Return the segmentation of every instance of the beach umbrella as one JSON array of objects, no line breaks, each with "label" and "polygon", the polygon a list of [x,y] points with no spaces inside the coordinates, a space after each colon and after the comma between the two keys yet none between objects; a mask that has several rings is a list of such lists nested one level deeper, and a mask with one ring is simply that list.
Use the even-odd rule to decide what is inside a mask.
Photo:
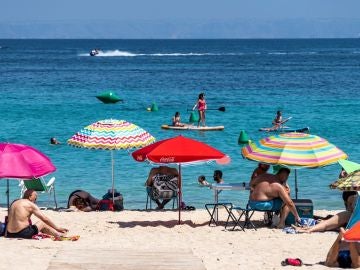
[{"label": "beach umbrella", "polygon": [[215,160],[219,163],[225,163],[229,162],[230,158],[218,150],[202,142],[179,135],[179,136],[159,141],[133,152],[132,155],[135,160],[140,162],[147,161],[159,164],[177,164],[179,169],[178,186],[178,194],[179,198],[178,202],[179,216],[179,225],[181,220],[181,206],[182,189],[181,166],[188,164],[195,164]]},{"label": "beach umbrella", "polygon": [[360,170],[358,170],[351,173],[347,176],[342,178],[340,178],[331,184],[330,183],[330,188],[334,189],[338,189],[344,191],[360,191]]},{"label": "beach umbrella", "polygon": [[7,204],[9,209],[9,179],[16,179],[29,180],[35,178],[41,177],[51,173],[55,171],[56,169],[49,158],[44,154],[32,147],[27,145],[11,143],[0,143],[0,179],[7,179]]},{"label": "beach umbrella", "polygon": [[359,242],[360,240],[360,221],[358,221],[358,222],[345,232],[343,236],[345,241],[352,242]]},{"label": "beach umbrella", "polygon": [[[292,132],[292,133],[277,134],[269,137],[264,138],[257,142],[252,142],[242,148],[241,151],[244,158],[272,165],[278,165],[292,169],[309,168],[317,168],[336,163],[340,159],[344,159],[348,156],[341,150],[334,145],[330,143],[325,139],[318,136],[309,134]],[[297,183],[297,175],[295,169],[295,187],[296,199],[298,194]]]},{"label": "beach umbrella", "polygon": [[87,126],[75,134],[67,141],[69,145],[82,148],[97,149],[110,150],[111,156],[112,180],[112,189],[113,201],[114,199],[114,157],[113,150],[137,148],[145,146],[155,141],[155,138],[145,130],[134,124],[123,120],[107,119],[98,121]]},{"label": "beach umbrella", "polygon": [[338,162],[340,165],[348,174],[353,172],[357,170],[360,170],[360,164],[355,162],[350,161],[345,159],[340,159]]}]

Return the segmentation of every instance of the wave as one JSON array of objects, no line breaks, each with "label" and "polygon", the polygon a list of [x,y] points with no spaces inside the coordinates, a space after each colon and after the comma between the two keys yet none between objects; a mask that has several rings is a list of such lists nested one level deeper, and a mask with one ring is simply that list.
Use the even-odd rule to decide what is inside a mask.
[{"label": "wave", "polygon": [[[133,53],[128,51],[114,50],[103,51],[99,50],[99,54],[96,55],[96,57],[137,57],[141,56],[160,57],[176,57],[181,56],[185,57],[190,56],[224,56],[239,55],[243,55],[243,53],[198,53],[194,52],[184,53],[176,53],[178,52],[170,53],[152,53],[148,54],[142,53]],[[81,53],[83,54],[79,54],[79,56],[90,56],[90,54],[88,53]]]}]

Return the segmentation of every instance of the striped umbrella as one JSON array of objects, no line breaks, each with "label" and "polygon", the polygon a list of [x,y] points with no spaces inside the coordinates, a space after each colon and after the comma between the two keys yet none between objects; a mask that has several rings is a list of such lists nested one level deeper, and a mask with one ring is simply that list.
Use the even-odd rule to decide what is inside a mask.
[{"label": "striped umbrella", "polygon": [[154,137],[143,129],[134,124],[123,120],[107,119],[96,122],[85,127],[74,135],[68,140],[68,144],[77,147],[95,149],[111,150],[112,170],[112,182],[113,200],[114,198],[114,159],[113,150],[139,148],[148,145],[155,141]]},{"label": "striped umbrella", "polygon": [[330,184],[330,188],[334,189],[338,189],[344,191],[360,191],[360,170],[358,170],[351,173],[347,176],[342,178],[340,178],[334,182],[335,183]]},{"label": "striped umbrella", "polygon": [[[242,153],[243,157],[252,160],[273,165],[279,165],[293,169],[306,168],[316,168],[321,167],[335,163],[340,159],[347,158],[347,155],[341,150],[326,140],[318,136],[304,133],[297,133],[294,132],[290,133],[278,134],[260,140],[259,142],[252,142],[242,148]],[[296,197],[297,199],[297,185],[296,170],[295,173]]]}]

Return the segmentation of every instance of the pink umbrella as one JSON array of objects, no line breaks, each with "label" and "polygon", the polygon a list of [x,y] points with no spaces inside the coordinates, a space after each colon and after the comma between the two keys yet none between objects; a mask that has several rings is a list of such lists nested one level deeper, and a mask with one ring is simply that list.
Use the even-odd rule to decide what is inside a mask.
[{"label": "pink umbrella", "polygon": [[[30,146],[21,144],[5,143],[0,143],[0,178],[15,179],[29,179],[41,177],[46,175],[55,171],[56,169],[49,158],[42,153],[36,149]],[[7,180],[7,202],[9,208],[9,183]]]}]

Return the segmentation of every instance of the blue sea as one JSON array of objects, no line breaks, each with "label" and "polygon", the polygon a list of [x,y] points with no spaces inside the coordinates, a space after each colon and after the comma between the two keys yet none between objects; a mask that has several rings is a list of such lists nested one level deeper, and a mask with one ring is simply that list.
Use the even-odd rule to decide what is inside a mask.
[{"label": "blue sea", "polygon": [[[243,159],[237,142],[240,131],[244,129],[254,141],[270,134],[258,132],[258,128],[270,126],[277,110],[281,110],[284,117],[293,117],[287,124],[295,128],[309,126],[312,133],[325,138],[346,152],[352,161],[360,162],[359,142],[360,138],[360,39],[291,39],[255,40],[21,40],[0,40],[0,141],[27,144],[33,146],[48,155],[56,167],[56,193],[60,206],[65,206],[70,192],[76,189],[84,189],[99,198],[111,187],[111,156],[109,151],[74,148],[65,143],[69,138],[82,128],[98,120],[111,118],[127,120],[145,129],[159,140],[181,134],[207,143],[230,155],[232,162],[227,165],[207,164],[183,168],[183,194],[185,203],[202,209],[205,203],[213,201],[213,191],[198,186],[197,177],[203,173],[211,182],[214,169],[222,169],[226,182],[242,182],[248,180],[257,163]],[[115,187],[123,194],[125,207],[129,209],[145,208],[146,199],[144,184],[151,166],[146,163],[135,162],[126,150],[115,151]],[[342,209],[341,192],[329,189],[329,184],[337,179],[340,169],[338,163],[324,168],[298,170],[299,198],[313,199],[315,209]],[[215,109],[207,111],[207,125],[225,125],[225,131],[203,132],[190,131],[180,132],[162,130],[160,126],[169,122],[175,112],[179,111],[184,122],[189,119],[189,109],[194,105],[200,92],[205,92],[208,108]],[[124,99],[123,103],[103,104],[94,96],[111,89]],[[240,204],[245,203],[248,193],[236,191],[225,191],[220,194],[221,199]],[[18,198],[20,193],[17,181],[11,180],[10,193],[11,200]],[[6,205],[5,181],[0,181],[0,205]],[[103,51],[98,57],[89,57],[89,50],[99,48]],[[158,106],[159,112],[149,112],[145,109],[155,102]],[[55,146],[49,144],[50,137],[56,137],[63,144]],[[38,196],[40,205],[46,204],[48,198],[46,194]],[[289,177],[289,183],[294,193],[294,173]],[[226,107],[225,113],[216,109],[222,106]]]}]

